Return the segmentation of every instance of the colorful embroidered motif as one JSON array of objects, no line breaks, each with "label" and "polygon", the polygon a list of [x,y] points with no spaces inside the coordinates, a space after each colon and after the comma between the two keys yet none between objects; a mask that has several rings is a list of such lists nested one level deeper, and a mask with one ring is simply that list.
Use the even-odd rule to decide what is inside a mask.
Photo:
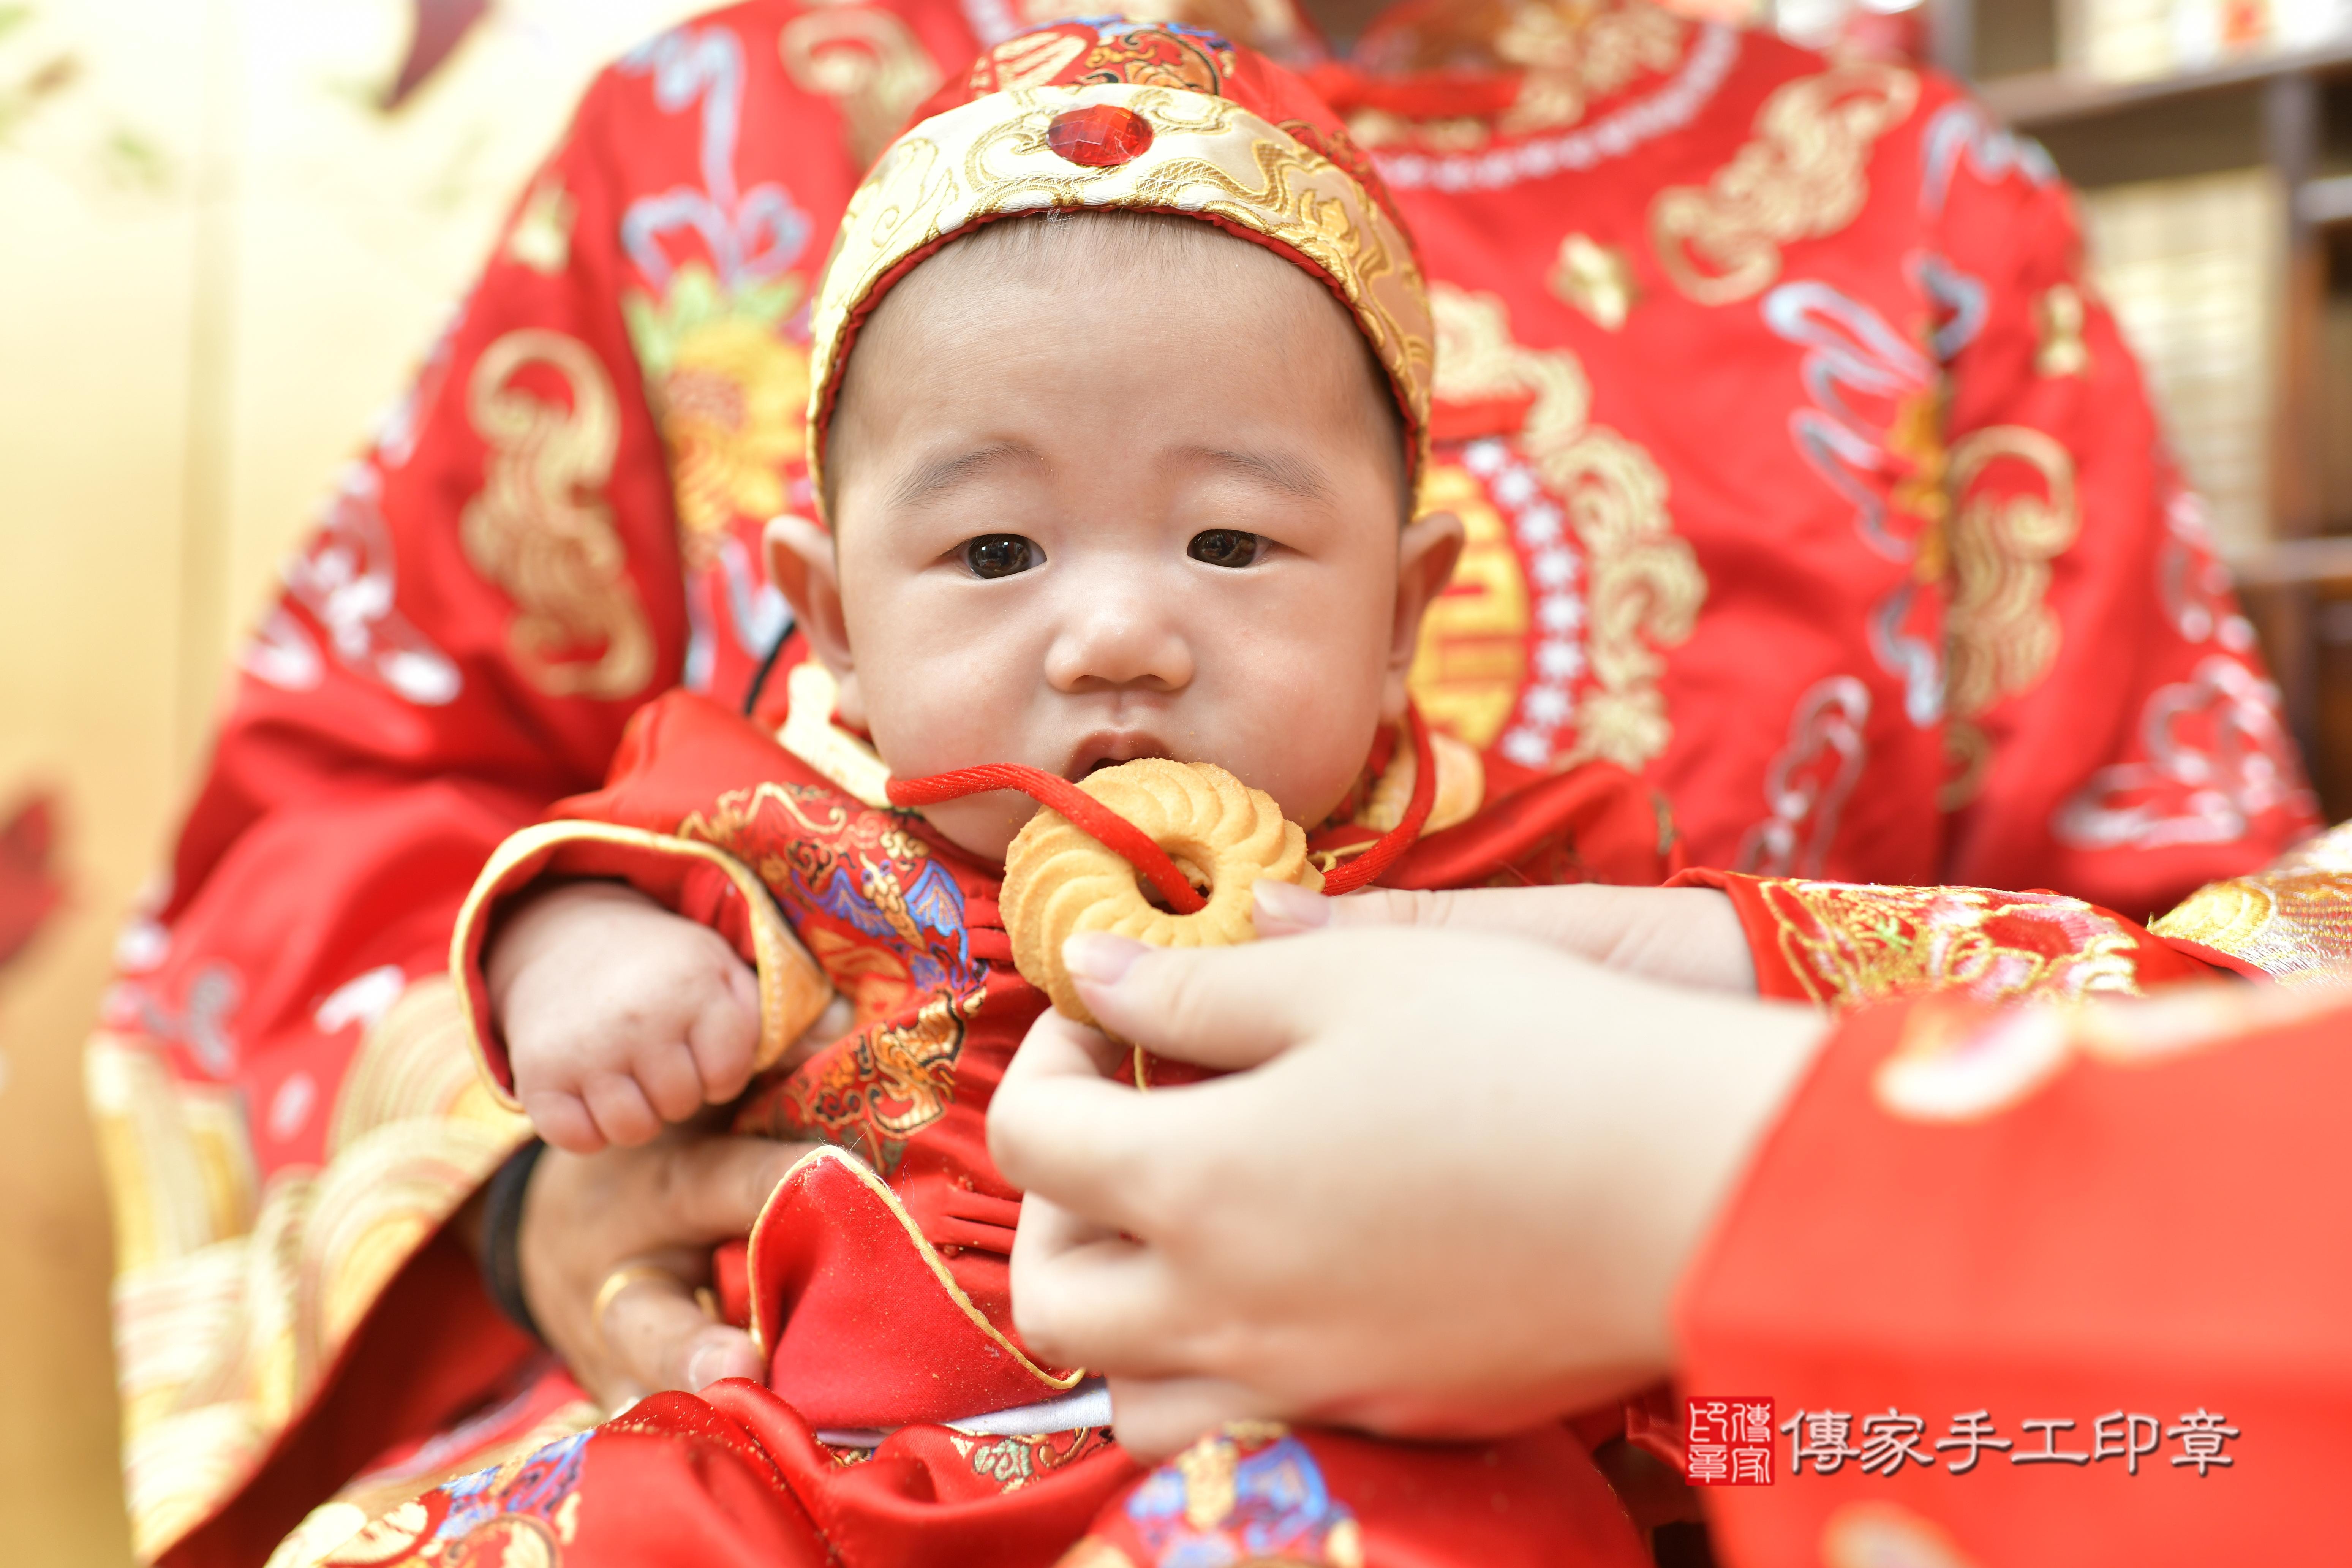
[{"label": "colorful embroidered motif", "polygon": [[1158,1568],[1222,1568],[1227,1564],[1275,1562],[1354,1568],[1362,1562],[1360,1533],[1352,1511],[1330,1495],[1318,1464],[1306,1447],[1277,1426],[1237,1423],[1223,1433],[1203,1438],[1155,1471],[1129,1496],[1126,1512]]},{"label": "colorful embroidered motif", "polygon": [[939,1119],[955,1094],[956,1074],[969,1020],[978,1013],[985,993],[976,988],[960,996],[940,995],[924,1004],[912,1024],[873,1024],[830,1047],[786,1079],[780,1095],[756,1098],[745,1110],[770,1135],[783,1138],[813,1138],[847,1149],[887,1177],[897,1173],[908,1138]]},{"label": "colorful embroidered motif", "polygon": [[753,868],[837,990],[853,998],[860,1027],[803,1065],[775,1091],[757,1094],[744,1115],[776,1136],[814,1137],[851,1150],[887,1174],[897,1169],[907,1139],[939,1118],[951,1098],[967,1023],[982,1005],[985,967],[972,958],[961,890],[951,875],[893,814],[853,805],[818,785],[771,782],[723,795],[709,814],[696,813],[680,825],[679,836],[715,844]]},{"label": "colorful embroidered motif", "polygon": [[2137,994],[2137,946],[2132,937],[2086,902],[2053,894],[1997,892],[1972,889],[1914,889],[1797,880],[1767,880],[1759,889],[1779,928],[1779,952],[1814,1001],[1843,1007],[1925,990],[1956,990],[1985,1001],[2032,995],[2080,996],[2098,993]]},{"label": "colorful embroidered motif", "polygon": [[[962,895],[952,878],[892,814],[851,806],[818,785],[765,783],[723,795],[709,816],[695,812],[679,826],[678,836],[714,844],[752,868],[770,889],[805,943],[811,921],[825,916],[854,933],[901,941],[908,947],[908,983],[916,991],[964,990],[978,981],[964,918]],[[851,990],[865,975],[836,976],[836,987]]]}]

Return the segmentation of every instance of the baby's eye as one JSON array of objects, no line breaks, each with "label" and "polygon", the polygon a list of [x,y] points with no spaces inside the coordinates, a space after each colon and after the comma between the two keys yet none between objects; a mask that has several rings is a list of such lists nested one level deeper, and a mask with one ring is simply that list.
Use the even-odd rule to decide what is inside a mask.
[{"label": "baby's eye", "polygon": [[1226,530],[1209,530],[1195,535],[1189,543],[1188,552],[1192,559],[1219,567],[1242,568],[1254,564],[1260,552],[1264,539],[1255,533]]},{"label": "baby's eye", "polygon": [[1003,578],[1030,570],[1044,561],[1043,552],[1031,541],[1019,535],[994,534],[976,537],[961,547],[963,563],[974,576],[983,579]]}]

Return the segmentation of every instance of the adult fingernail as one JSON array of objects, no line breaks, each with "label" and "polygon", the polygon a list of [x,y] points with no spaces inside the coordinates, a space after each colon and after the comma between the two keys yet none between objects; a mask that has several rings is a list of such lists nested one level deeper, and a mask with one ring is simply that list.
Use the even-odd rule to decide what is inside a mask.
[{"label": "adult fingernail", "polygon": [[1259,919],[1269,919],[1280,925],[1300,930],[1323,928],[1332,922],[1331,900],[1297,885],[1263,878],[1253,886],[1255,911]]},{"label": "adult fingernail", "polygon": [[1146,944],[1130,939],[1099,932],[1086,932],[1072,936],[1065,943],[1063,952],[1065,966],[1075,979],[1103,985],[1117,984],[1147,950]]}]

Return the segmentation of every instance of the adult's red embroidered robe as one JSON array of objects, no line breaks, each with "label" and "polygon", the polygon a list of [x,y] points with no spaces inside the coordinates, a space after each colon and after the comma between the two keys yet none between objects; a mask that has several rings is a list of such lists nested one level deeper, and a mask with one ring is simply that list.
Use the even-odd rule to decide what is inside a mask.
[{"label": "adult's red embroidered robe", "polygon": [[2352,1150],[2336,1125],[2352,1082],[2352,968],[2329,986],[2199,987],[2094,1007],[1990,1009],[1946,996],[1864,1011],[1840,1030],[1769,1139],[1683,1289],[1679,1316],[1687,1394],[1772,1397],[1773,1484],[1706,1490],[1718,1557],[1741,1568],[1903,1563],[1946,1568],[2327,1560],[2339,1547],[2334,1479],[2352,1459],[2352,1263],[2336,1239],[2352,1221]]},{"label": "adult's red embroidered robe", "polygon": [[[1671,799],[1694,860],[1767,876],[2051,887],[2138,918],[2203,881],[2254,872],[2308,823],[2265,685],[2110,320],[2085,290],[2067,197],[2038,157],[1932,76],[1822,58],[1643,8],[1448,7],[1401,12],[1356,58],[1391,73],[1324,71],[1417,230],[1446,333],[1432,500],[1462,511],[1475,547],[1433,623],[1415,684],[1432,719],[1486,748],[1495,781],[1594,756],[1636,769]],[[442,955],[464,889],[507,834],[603,777],[630,713],[676,684],[735,701],[783,619],[757,567],[756,528],[798,493],[808,285],[861,163],[933,84],[1019,23],[1002,0],[755,1],[648,42],[595,84],[402,406],[352,467],[253,637],[164,886],[128,930],[88,1070],[118,1217],[117,1331],[129,1503],[142,1555],[255,1562],[294,1520],[381,1460],[403,1487],[463,1414],[477,1453],[578,1426],[588,1412],[516,1372],[531,1352],[491,1314],[439,1226],[524,1131],[473,1077]],[[2250,885],[2200,906],[2250,963],[2344,939],[2315,909]],[[1318,46],[1278,3],[1202,18],[1306,58]]]}]

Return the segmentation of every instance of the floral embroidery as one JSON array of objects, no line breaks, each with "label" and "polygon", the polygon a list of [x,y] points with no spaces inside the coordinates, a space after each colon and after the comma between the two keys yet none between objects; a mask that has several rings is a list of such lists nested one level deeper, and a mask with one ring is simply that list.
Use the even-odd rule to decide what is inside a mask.
[{"label": "floral embroidery", "polygon": [[674,492],[689,565],[706,569],[714,563],[717,541],[739,516],[762,521],[785,508],[784,468],[801,456],[809,383],[807,351],[783,335],[783,324],[803,300],[803,283],[795,274],[730,291],[698,261],[680,267],[661,303],[633,291],[623,301],[629,332],[672,463]]},{"label": "floral embroidery", "polygon": [[2137,944],[2132,935],[2087,903],[2055,894],[2000,892],[1970,889],[1916,889],[1798,880],[1769,880],[1759,884],[1762,899],[1778,926],[1780,954],[1813,1000],[1842,1007],[1926,990],[1954,990],[1979,999],[2000,1000],[2036,994],[2074,997],[2097,993],[2137,994]]},{"label": "floral embroidery", "polygon": [[1722,305],[1754,297],[1780,274],[1784,245],[1834,235],[1853,220],[1868,194],[1864,168],[1878,137],[1907,118],[1916,104],[1919,83],[1915,73],[1886,65],[1855,61],[1786,83],[1772,94],[1757,114],[1754,135],[1704,187],[1679,186],[1662,191],[1651,205],[1651,232],[1661,266],[1684,294],[1704,305]]}]

